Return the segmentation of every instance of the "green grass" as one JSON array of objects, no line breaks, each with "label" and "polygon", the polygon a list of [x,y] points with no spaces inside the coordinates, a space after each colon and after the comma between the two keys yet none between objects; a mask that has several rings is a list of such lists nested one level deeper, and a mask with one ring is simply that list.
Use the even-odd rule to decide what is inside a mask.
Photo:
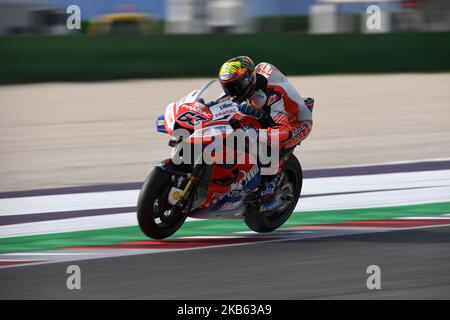
[{"label": "green grass", "polygon": [[[127,227],[71,232],[6,238],[0,239],[0,253],[7,253],[58,249],[77,246],[110,245],[129,241],[148,240],[137,226]],[[379,220],[397,217],[416,216],[430,216],[450,213],[450,202],[438,203],[418,205],[377,208],[300,212],[294,213],[284,226],[290,226],[320,224],[334,224],[357,220]],[[190,236],[222,235],[240,231],[249,231],[243,220],[199,220],[185,223],[182,227],[172,238]]]}]

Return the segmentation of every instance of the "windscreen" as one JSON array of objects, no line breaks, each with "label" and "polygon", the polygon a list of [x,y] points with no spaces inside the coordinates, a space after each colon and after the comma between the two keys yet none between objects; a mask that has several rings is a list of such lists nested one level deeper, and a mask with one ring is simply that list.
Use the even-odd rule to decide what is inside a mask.
[{"label": "windscreen", "polygon": [[205,103],[209,103],[208,102],[217,100],[219,98],[224,95],[223,89],[218,81],[211,81],[210,85],[209,83],[204,83],[209,86],[199,95],[199,98],[203,98]]}]

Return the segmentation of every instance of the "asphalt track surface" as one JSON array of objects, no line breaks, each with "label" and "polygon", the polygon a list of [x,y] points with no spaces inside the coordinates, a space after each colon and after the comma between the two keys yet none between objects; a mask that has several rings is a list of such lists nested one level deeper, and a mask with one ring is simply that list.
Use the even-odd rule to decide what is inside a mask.
[{"label": "asphalt track surface", "polygon": [[[434,228],[387,232],[319,239],[258,244],[135,256],[77,262],[82,271],[82,290],[67,290],[66,285],[68,263],[62,263],[7,269],[0,271],[0,299],[216,299],[450,299],[450,226]],[[381,268],[381,290],[367,290],[367,266],[376,264]]]}]

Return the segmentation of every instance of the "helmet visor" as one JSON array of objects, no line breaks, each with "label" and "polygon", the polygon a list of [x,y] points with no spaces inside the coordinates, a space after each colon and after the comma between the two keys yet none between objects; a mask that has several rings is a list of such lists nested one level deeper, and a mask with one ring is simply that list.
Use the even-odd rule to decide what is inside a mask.
[{"label": "helmet visor", "polygon": [[223,83],[223,88],[225,92],[225,94],[229,95],[230,97],[236,99],[241,102],[242,102],[247,99],[250,91],[253,85],[247,76],[237,81],[233,81],[229,83]]}]

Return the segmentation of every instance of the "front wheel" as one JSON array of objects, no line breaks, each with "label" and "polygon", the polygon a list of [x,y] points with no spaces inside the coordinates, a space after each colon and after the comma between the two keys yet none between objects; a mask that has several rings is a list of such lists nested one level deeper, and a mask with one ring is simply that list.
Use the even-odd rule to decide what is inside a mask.
[{"label": "front wheel", "polygon": [[301,193],[303,178],[301,165],[295,155],[291,154],[286,162],[281,183],[277,192],[283,192],[292,195],[293,199],[288,205],[282,207],[277,210],[269,212],[261,212],[256,208],[251,207],[248,209],[244,220],[248,227],[254,231],[259,232],[269,232],[274,230],[281,226],[290,216],[295,208]]},{"label": "front wheel", "polygon": [[175,182],[175,175],[165,171],[159,167],[155,167],[145,181],[141,189],[138,201],[137,212],[138,223],[142,232],[150,238],[159,239],[167,238],[178,230],[184,222],[187,216],[181,209],[172,210],[173,206],[168,203],[168,196],[171,189]]}]

